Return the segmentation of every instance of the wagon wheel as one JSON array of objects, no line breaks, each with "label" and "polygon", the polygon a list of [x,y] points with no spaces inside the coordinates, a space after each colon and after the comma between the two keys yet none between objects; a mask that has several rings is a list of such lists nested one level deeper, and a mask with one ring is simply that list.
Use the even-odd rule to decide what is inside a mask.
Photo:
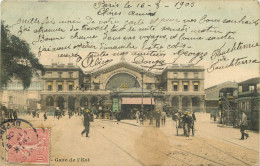
[{"label": "wagon wheel", "polygon": [[178,119],[176,122],[176,131],[178,137],[178,128],[179,124],[178,123]]}]

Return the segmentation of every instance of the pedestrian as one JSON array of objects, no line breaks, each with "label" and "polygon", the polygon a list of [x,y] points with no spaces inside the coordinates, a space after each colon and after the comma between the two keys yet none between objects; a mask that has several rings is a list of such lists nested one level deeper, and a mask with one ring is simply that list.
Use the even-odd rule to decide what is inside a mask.
[{"label": "pedestrian", "polygon": [[9,109],[9,119],[13,120],[13,109]]},{"label": "pedestrian", "polygon": [[17,117],[18,109],[15,109],[13,112],[13,116],[14,120],[17,120],[18,116]]},{"label": "pedestrian", "polygon": [[165,125],[166,117],[166,112],[164,111],[161,112],[161,117],[162,125]]},{"label": "pedestrian", "polygon": [[139,121],[140,114],[139,110],[137,110],[135,115],[136,117],[137,124]]},{"label": "pedestrian", "polygon": [[140,125],[144,125],[143,121],[144,119],[144,112],[142,110],[140,113],[140,118],[139,116],[140,120]]},{"label": "pedestrian", "polygon": [[154,111],[150,110],[149,115],[150,121],[150,125],[153,125],[153,112]]},{"label": "pedestrian", "polygon": [[244,111],[242,111],[242,113],[240,125],[240,131],[242,135],[241,134],[241,139],[239,140],[244,140],[244,136],[246,136],[246,139],[250,136],[246,133],[245,132],[247,125],[248,127],[247,117]]},{"label": "pedestrian", "polygon": [[161,118],[160,110],[158,110],[155,114],[156,123],[156,127],[159,128],[160,128],[160,116]]},{"label": "pedestrian", "polygon": [[116,109],[117,114],[116,112],[116,117],[117,121],[120,121],[121,119],[121,113],[119,111],[118,113]]},{"label": "pedestrian", "polygon": [[83,123],[85,128],[82,132],[81,135],[83,136],[84,133],[86,133],[86,137],[88,137],[90,128],[90,111],[88,108],[83,112],[84,118],[84,122]]},{"label": "pedestrian", "polygon": [[193,121],[197,121],[196,120],[195,112],[193,110],[192,117]]},{"label": "pedestrian", "polygon": [[59,107],[56,107],[56,114],[58,121],[61,115],[59,114],[61,114],[60,109]]},{"label": "pedestrian", "polygon": [[192,120],[192,116],[190,116],[188,111],[185,111],[184,116],[182,118],[183,127],[184,131],[184,136],[185,134],[188,138],[189,136],[190,131]]},{"label": "pedestrian", "polygon": [[44,121],[48,120],[47,119],[47,115],[45,111],[44,116]]}]

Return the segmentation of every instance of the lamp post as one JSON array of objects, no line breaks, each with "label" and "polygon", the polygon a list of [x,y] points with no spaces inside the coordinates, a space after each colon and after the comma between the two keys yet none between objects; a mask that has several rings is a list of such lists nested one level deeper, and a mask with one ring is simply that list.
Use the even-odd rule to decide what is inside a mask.
[{"label": "lamp post", "polygon": [[141,111],[143,111],[143,106],[144,108],[143,103],[143,77],[144,73],[143,68],[141,72],[142,82],[142,94],[141,107]]},{"label": "lamp post", "polygon": [[153,92],[151,90],[151,110],[150,110],[152,113],[152,104]]}]

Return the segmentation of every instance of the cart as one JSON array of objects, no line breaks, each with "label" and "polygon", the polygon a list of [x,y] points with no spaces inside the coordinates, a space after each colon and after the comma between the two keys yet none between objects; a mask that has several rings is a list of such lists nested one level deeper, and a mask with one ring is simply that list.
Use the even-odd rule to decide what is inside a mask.
[{"label": "cart", "polygon": [[189,137],[190,135],[190,131],[192,132],[192,136],[196,135],[195,134],[195,129],[194,120],[193,120],[189,123],[183,123],[183,122],[182,118],[178,118],[176,121],[176,133],[178,137],[180,133],[180,131],[184,130],[183,131],[183,135]]}]

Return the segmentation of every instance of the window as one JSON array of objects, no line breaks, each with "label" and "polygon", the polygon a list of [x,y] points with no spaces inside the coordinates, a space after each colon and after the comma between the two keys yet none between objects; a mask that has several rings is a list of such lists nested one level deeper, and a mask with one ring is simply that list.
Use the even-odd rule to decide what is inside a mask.
[{"label": "window", "polygon": [[52,89],[52,82],[48,82],[47,85],[48,92],[49,91],[53,90]]},{"label": "window", "polygon": [[178,78],[178,73],[176,72],[174,72],[174,78]]},{"label": "window", "polygon": [[173,82],[173,91],[178,91],[178,82]]},{"label": "window", "polygon": [[48,97],[47,99],[46,97],[46,106],[54,106],[54,99],[52,97]]},{"label": "window", "polygon": [[60,78],[62,77],[62,72],[58,72],[59,79]]},{"label": "window", "polygon": [[188,73],[184,73],[184,78],[188,78]]},{"label": "window", "polygon": [[147,89],[151,89],[151,85],[153,84],[149,83],[147,85]]},{"label": "window", "polygon": [[198,91],[199,89],[199,82],[194,82],[193,85],[194,91]]},{"label": "window", "polygon": [[62,91],[63,88],[62,87],[63,83],[61,82],[59,82],[58,85],[58,91]]},{"label": "window", "polygon": [[69,72],[69,77],[72,78],[73,76],[73,72]]},{"label": "window", "polygon": [[239,92],[242,92],[243,88],[242,90],[242,86],[239,86]]},{"label": "window", "polygon": [[195,72],[194,74],[194,78],[198,78],[199,77],[199,73]]},{"label": "window", "polygon": [[255,86],[251,85],[250,87],[249,85],[249,91],[252,92],[255,90]]},{"label": "window", "polygon": [[189,83],[188,82],[184,82],[183,85],[183,91],[188,91],[189,89],[188,90]]},{"label": "window", "polygon": [[99,89],[99,84],[95,84],[94,89],[97,90]]},{"label": "window", "polygon": [[257,91],[259,91],[260,89],[260,84],[257,84]]},{"label": "window", "polygon": [[72,91],[74,86],[74,82],[69,82],[68,86],[69,84],[68,89],[70,91]]}]

